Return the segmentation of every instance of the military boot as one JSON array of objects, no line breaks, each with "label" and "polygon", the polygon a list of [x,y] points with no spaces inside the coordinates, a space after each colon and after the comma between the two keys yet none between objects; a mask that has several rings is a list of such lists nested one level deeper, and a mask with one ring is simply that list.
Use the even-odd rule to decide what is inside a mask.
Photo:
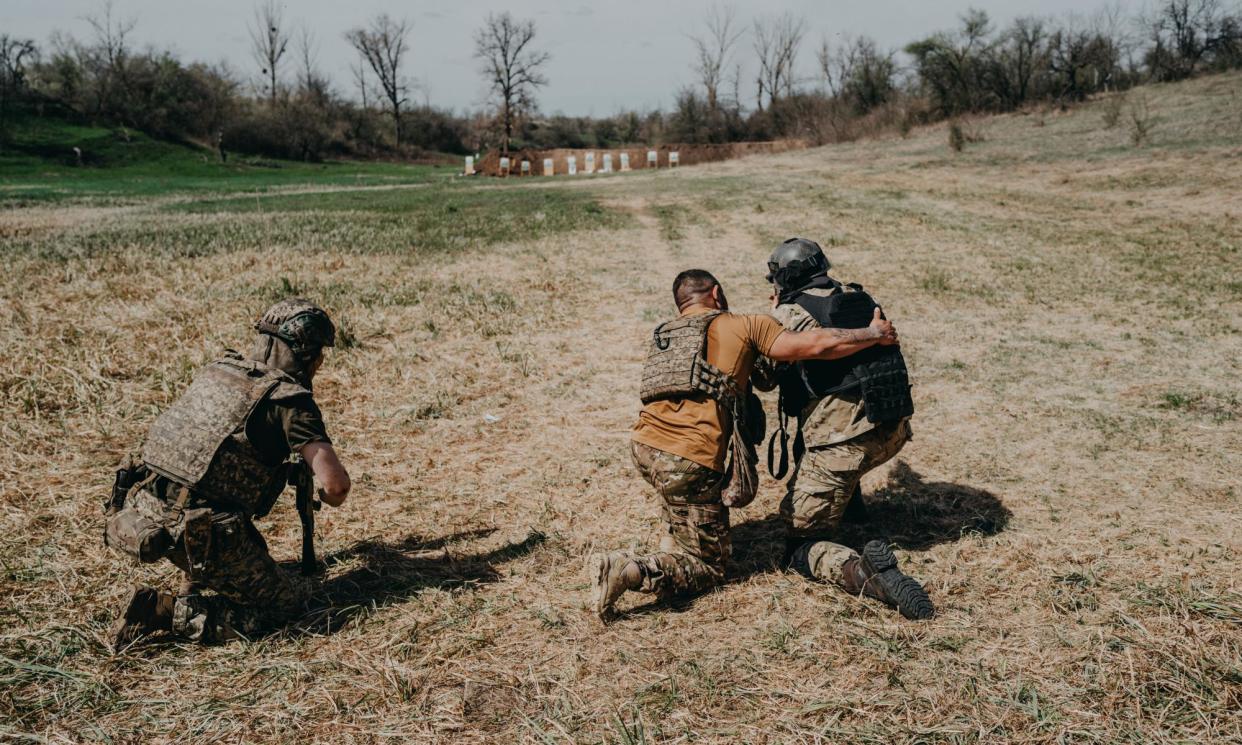
[{"label": "military boot", "polygon": [[118,652],[141,637],[162,631],[172,631],[174,597],[146,586],[137,586],[133,592],[123,612],[114,623],[110,631],[111,642],[113,651]]},{"label": "military boot", "polygon": [[602,620],[608,620],[614,613],[615,602],[627,591],[638,589],[642,581],[641,572],[636,563],[632,561],[634,555],[632,551],[618,550],[605,553],[596,553],[591,556],[588,565],[594,587],[593,592],[593,603],[596,614]]},{"label": "military boot", "polygon": [[872,540],[865,545],[861,556],[849,559],[842,565],[843,586],[846,591],[856,595],[860,593],[878,600],[898,609],[903,616],[910,619],[928,619],[934,615],[934,608],[928,595],[920,583],[897,569],[897,559],[887,544],[878,540]]}]

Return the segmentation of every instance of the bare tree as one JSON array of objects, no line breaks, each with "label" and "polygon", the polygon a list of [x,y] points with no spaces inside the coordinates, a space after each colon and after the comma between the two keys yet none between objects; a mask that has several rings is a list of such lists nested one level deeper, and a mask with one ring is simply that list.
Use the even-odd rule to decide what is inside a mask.
[{"label": "bare tree", "polygon": [[33,40],[15,38],[5,34],[0,34],[0,134],[4,133],[8,112],[14,100],[19,100],[27,86],[26,77],[26,65],[38,61],[39,54]]},{"label": "bare tree", "polygon": [[101,14],[88,15],[85,19],[95,32],[95,53],[101,57],[102,68],[96,106],[99,113],[113,113],[117,108],[117,98],[124,98],[128,92],[126,69],[129,53],[128,37],[136,26],[134,18],[121,19],[115,16],[113,0],[105,0]]},{"label": "bare tree", "polygon": [[731,50],[744,32],[734,27],[735,9],[731,6],[712,5],[704,22],[706,27],[703,36],[690,36],[695,48],[695,59],[693,67],[705,91],[709,110],[715,113],[719,108],[719,90],[724,81],[725,70]]},{"label": "bare tree", "polygon": [[301,67],[299,74],[299,87],[304,95],[321,104],[327,101],[329,90],[329,82],[320,72],[317,65],[318,53],[318,42],[313,32],[303,24],[298,31],[298,61]]},{"label": "bare tree", "polygon": [[277,101],[280,63],[286,53],[290,40],[289,34],[283,27],[283,11],[275,0],[267,0],[255,6],[254,24],[250,29],[252,52],[267,82],[269,102],[274,107]]},{"label": "bare tree", "polygon": [[874,40],[864,36],[846,37],[834,52],[826,39],[822,43],[817,55],[821,73],[825,79],[833,96],[847,103],[860,115],[887,102],[896,92],[895,79],[897,68],[893,52],[880,51]]},{"label": "bare tree", "polygon": [[1047,68],[1050,81],[1054,87],[1052,92],[1062,105],[1083,100],[1091,93],[1101,87],[1111,71],[1116,69],[1118,63],[1116,46],[1089,28],[1081,18],[1070,16],[1065,19],[1062,26],[1049,35]]},{"label": "bare tree", "polygon": [[1163,0],[1146,20],[1152,45],[1147,54],[1149,67],[1158,79],[1171,80],[1189,77],[1215,52],[1222,48],[1231,49],[1242,41],[1242,30],[1237,27],[1238,20],[1226,12],[1220,0]]},{"label": "bare tree", "polygon": [[475,33],[475,57],[481,61],[481,72],[498,98],[499,118],[503,132],[502,152],[508,153],[514,128],[520,116],[535,106],[534,95],[537,89],[548,83],[540,70],[550,58],[549,54],[530,48],[536,32],[533,21],[516,21],[508,11],[500,14],[489,14],[484,25]]},{"label": "bare tree", "polygon": [[406,50],[406,38],[410,25],[406,19],[395,20],[386,14],[381,14],[373,20],[369,29],[356,28],[346,32],[345,38],[361,55],[377,78],[388,102],[393,119],[396,144],[401,144],[401,107],[407,101],[406,94],[408,86],[401,73],[401,67]]},{"label": "bare tree", "polygon": [[367,67],[365,56],[360,51],[358,60],[350,69],[355,84],[359,92],[361,106],[365,111],[369,106],[369,84],[366,73]]},{"label": "bare tree", "polygon": [[1048,35],[1045,22],[1041,19],[1033,17],[1018,17],[1003,35],[999,43],[991,49],[989,58],[993,63],[989,75],[985,76],[989,81],[996,97],[1003,108],[1016,108],[1032,97],[1037,72],[1047,69],[1049,52],[1046,45]]},{"label": "bare tree", "polygon": [[762,112],[764,96],[767,95],[769,107],[780,98],[792,94],[795,83],[794,70],[797,53],[803,37],[803,20],[788,13],[779,16],[755,20],[754,26],[754,48],[759,60],[757,106]]}]

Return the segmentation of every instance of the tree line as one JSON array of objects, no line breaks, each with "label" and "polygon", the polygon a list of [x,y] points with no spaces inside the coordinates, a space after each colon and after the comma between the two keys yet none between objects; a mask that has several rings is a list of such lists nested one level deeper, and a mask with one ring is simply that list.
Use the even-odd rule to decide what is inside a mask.
[{"label": "tree line", "polygon": [[[474,56],[491,95],[485,108],[464,114],[413,102],[408,57],[414,29],[407,20],[381,14],[341,35],[356,54],[348,95],[334,87],[318,63],[319,38],[311,29],[291,23],[275,0],[260,0],[248,25],[254,69],[242,74],[225,65],[183,61],[168,51],[135,46],[136,23],[107,0],[86,22],[90,32],[84,40],[57,33],[45,44],[0,33],[0,139],[16,114],[53,107],[91,122],[140,129],[158,137],[197,142],[227,152],[310,160],[341,156],[412,158],[431,152],[465,153],[494,148],[602,147],[670,142],[707,143],[799,137],[818,143],[850,139],[877,130],[910,126],[969,113],[1010,111],[1035,104],[1070,105],[1102,91],[1123,89],[1141,82],[1179,80],[1201,73],[1242,67],[1242,8],[1225,0],[1163,0],[1137,16],[1128,16],[1116,6],[1062,18],[1022,17],[1000,28],[981,10],[967,10],[956,28],[934,33],[895,51],[861,35],[810,47],[805,20],[791,14],[760,16],[745,24],[729,6],[712,6],[688,39],[694,83],[678,90],[672,111],[625,111],[611,117],[540,116],[536,95],[549,82],[545,72],[549,54],[539,48],[535,23],[506,13],[489,14],[474,34]],[[814,60],[814,72],[806,75],[804,59]]]}]

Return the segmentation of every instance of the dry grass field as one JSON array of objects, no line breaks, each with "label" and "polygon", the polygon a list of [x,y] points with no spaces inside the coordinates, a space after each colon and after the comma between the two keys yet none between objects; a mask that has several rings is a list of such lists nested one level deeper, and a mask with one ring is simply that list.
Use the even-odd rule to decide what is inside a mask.
[{"label": "dry grass field", "polygon": [[[0,210],[0,740],[47,742],[528,742],[532,743],[815,742],[1242,742],[1242,486],[1242,75],[1132,92],[1150,111],[1148,141],[1134,147],[1128,113],[1107,127],[1106,104],[977,120],[967,128],[982,139],[953,154],[943,125],[888,139],[653,173],[507,184],[481,180],[361,189],[332,185],[283,193],[83,199]],[[736,310],[765,310],[764,260],[774,242],[794,233],[820,240],[840,277],[867,285],[899,326],[916,385],[915,441],[863,483],[874,520],[845,539],[888,538],[930,591],[940,614],[924,624],[779,570],[778,485],[768,480],[753,506],[735,513],[735,561],[729,585],[695,600],[664,607],[627,595],[624,617],[605,628],[590,615],[583,559],[592,549],[653,546],[659,510],[627,458],[644,335],[671,312],[668,286],[676,270],[699,265],[719,274]],[[265,638],[215,647],[146,643],[114,657],[103,636],[131,582],[172,582],[171,566],[132,567],[101,545],[101,505],[115,464],[204,361],[247,340],[247,326],[268,303],[293,290],[322,301],[344,328],[316,387],[332,433],[356,484],[346,509],[320,512],[320,552],[329,565],[316,609],[293,627]],[[289,497],[261,525],[278,557],[296,559],[299,527]]]}]

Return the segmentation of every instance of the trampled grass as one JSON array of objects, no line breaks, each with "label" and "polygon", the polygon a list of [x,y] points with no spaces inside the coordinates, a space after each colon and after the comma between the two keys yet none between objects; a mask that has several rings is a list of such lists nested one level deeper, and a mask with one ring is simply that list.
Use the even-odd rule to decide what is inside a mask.
[{"label": "trampled grass", "polygon": [[[780,742],[1228,742],[1242,740],[1242,589],[1238,582],[1242,285],[1242,77],[1233,74],[1147,90],[1154,125],[1144,147],[1101,122],[1104,104],[980,120],[981,140],[954,154],[942,125],[909,136],[618,178],[360,188],[321,184],[304,193],[83,200],[0,211],[6,268],[0,287],[0,734],[53,741]],[[779,485],[767,482],[754,505],[736,513],[731,581],[717,592],[666,607],[627,597],[624,618],[605,628],[591,617],[581,559],[597,548],[656,546],[657,503],[627,461],[644,336],[671,311],[667,288],[676,270],[699,265],[718,273],[736,310],[765,308],[764,261],[774,242],[793,233],[822,241],[840,277],[867,285],[898,324],[916,383],[915,441],[864,483],[873,521],[844,531],[847,543],[887,537],[934,597],[938,618],[915,625],[880,607],[780,571]],[[321,299],[346,332],[315,388],[356,489],[345,509],[320,512],[320,549],[329,566],[315,609],[285,632],[219,648],[144,644],[111,656],[102,637],[131,581],[171,582],[167,566],[131,567],[100,545],[100,506],[114,465],[206,359],[246,341],[248,324],[270,301],[294,291]],[[299,529],[290,505],[261,522],[277,557],[296,558]]]}]

